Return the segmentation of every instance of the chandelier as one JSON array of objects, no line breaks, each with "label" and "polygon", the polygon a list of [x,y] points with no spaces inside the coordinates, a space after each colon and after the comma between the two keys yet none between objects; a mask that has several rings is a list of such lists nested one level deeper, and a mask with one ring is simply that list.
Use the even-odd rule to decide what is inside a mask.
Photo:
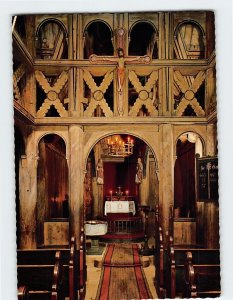
[{"label": "chandelier", "polygon": [[127,157],[133,154],[133,150],[134,144],[133,140],[128,136],[126,140],[125,140],[119,135],[115,135],[108,137],[106,141],[107,143],[105,150],[105,155],[115,157]]}]

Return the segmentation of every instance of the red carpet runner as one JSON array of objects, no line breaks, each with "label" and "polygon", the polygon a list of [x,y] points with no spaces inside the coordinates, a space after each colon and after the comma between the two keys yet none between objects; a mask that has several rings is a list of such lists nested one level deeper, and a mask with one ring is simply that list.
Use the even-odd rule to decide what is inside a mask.
[{"label": "red carpet runner", "polygon": [[100,281],[99,287],[96,300],[115,300],[128,299],[126,300],[135,299],[151,299],[152,297],[149,289],[147,283],[144,273],[142,269],[140,258],[138,252],[138,246],[135,244],[109,244],[104,258],[102,275]]}]

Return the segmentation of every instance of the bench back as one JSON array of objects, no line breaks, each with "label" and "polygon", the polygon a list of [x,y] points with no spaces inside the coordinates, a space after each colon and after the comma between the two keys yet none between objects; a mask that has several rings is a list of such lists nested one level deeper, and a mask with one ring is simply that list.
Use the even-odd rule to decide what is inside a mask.
[{"label": "bench back", "polygon": [[[34,249],[24,250],[18,249],[17,252],[17,264],[20,265],[45,265],[54,264],[55,262],[55,255],[58,250],[58,249]],[[61,253],[61,261],[64,265],[68,265],[69,263],[70,253],[70,249],[59,249]]]},{"label": "bench back", "polygon": [[193,263],[193,259],[192,253],[188,251],[186,254],[185,273],[185,282],[186,290],[183,297],[202,297],[200,298],[207,297],[216,297],[220,296],[221,292],[220,279],[220,264],[200,264],[198,265]]},{"label": "bench back", "polygon": [[[31,279],[31,285],[34,286],[37,281],[41,281],[43,277],[47,278],[51,275],[53,267],[55,263],[55,255],[58,249],[33,249],[31,250],[17,250],[18,276],[21,277],[24,273],[24,281],[22,282],[27,282],[27,280]],[[79,252],[76,247],[76,240],[72,236],[70,244],[70,249],[62,248],[64,249],[59,249],[60,255],[60,260],[62,264],[63,268],[63,286],[64,292],[66,297],[70,297],[70,300],[77,300],[77,291],[80,287],[79,278],[82,278],[82,283],[85,282],[83,273],[81,273],[80,268],[80,263]],[[41,273],[41,278],[37,273],[38,268],[41,268],[40,275]],[[82,255],[82,261],[86,262],[84,253]],[[51,283],[51,279],[47,279],[48,287]],[[83,246],[84,252],[86,247]]]},{"label": "bench back", "polygon": [[[33,299],[36,297],[41,297],[41,299],[62,300],[64,299],[63,286],[63,267],[61,263],[61,253],[57,250],[54,260],[54,264],[48,265],[17,265],[18,282],[18,286],[28,286],[28,293],[31,299],[30,293],[33,295]],[[21,296],[23,297],[25,293]]]},{"label": "bench back", "polygon": [[184,294],[186,289],[184,283],[185,273],[186,253],[188,250],[192,254],[193,264],[200,265],[200,264],[211,265],[220,265],[220,256],[219,249],[215,249],[193,248],[187,247],[177,248],[173,246],[173,240],[170,236],[170,241],[168,249],[168,261],[166,281],[168,283],[166,288],[168,297],[174,298],[183,294]]}]

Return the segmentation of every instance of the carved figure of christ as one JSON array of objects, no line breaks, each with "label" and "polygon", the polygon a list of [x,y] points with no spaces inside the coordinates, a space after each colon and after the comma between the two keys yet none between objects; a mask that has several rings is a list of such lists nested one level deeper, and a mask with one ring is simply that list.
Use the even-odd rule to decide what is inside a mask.
[{"label": "carved figure of christ", "polygon": [[147,55],[143,56],[136,56],[124,57],[124,54],[123,49],[119,48],[118,51],[118,57],[108,56],[98,56],[94,54],[89,57],[89,61],[92,63],[99,64],[107,62],[115,64],[117,64],[117,71],[118,91],[119,96],[118,103],[118,111],[120,116],[122,116],[124,111],[123,110],[123,90],[125,75],[125,64],[135,63],[136,64],[144,64],[149,63],[151,62],[151,58]]}]

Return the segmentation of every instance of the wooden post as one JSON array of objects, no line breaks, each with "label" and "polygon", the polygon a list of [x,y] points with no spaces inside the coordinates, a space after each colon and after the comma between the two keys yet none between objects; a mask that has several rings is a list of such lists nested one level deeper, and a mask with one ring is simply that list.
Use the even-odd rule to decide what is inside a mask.
[{"label": "wooden post", "polygon": [[162,150],[161,148],[162,154],[162,159],[161,164],[159,168],[161,171],[161,179],[159,184],[160,194],[160,198],[161,202],[160,204],[162,212],[161,215],[163,216],[161,225],[166,236],[169,230],[169,218],[170,206],[173,205],[173,199],[174,185],[173,181],[174,179],[173,156],[173,129],[171,124],[165,124],[162,128],[161,132]]},{"label": "wooden post", "polygon": [[72,125],[69,127],[70,143],[70,166],[69,173],[70,195],[70,236],[74,236],[78,244],[80,240],[80,231],[82,223],[81,217],[83,208],[83,197],[84,175],[83,150],[83,141],[84,135],[83,131],[81,127],[77,125]]},{"label": "wooden post", "polygon": [[34,131],[28,136],[26,147],[26,156],[23,158],[21,158],[21,163],[19,173],[19,183],[20,191],[19,189],[20,207],[20,217],[19,215],[20,223],[20,230],[21,234],[19,243],[20,249],[32,249],[37,247],[36,238],[36,217],[37,187],[37,156],[36,151]]}]

